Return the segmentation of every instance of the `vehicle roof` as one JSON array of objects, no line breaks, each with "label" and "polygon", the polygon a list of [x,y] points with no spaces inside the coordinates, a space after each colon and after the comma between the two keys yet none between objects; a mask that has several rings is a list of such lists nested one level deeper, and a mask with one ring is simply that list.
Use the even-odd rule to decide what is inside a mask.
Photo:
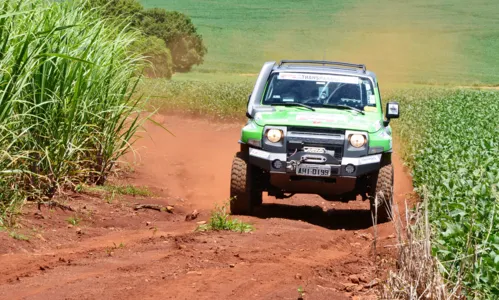
[{"label": "vehicle roof", "polygon": [[363,69],[355,68],[351,68],[345,67],[345,68],[333,66],[323,65],[314,65],[294,64],[290,63],[288,64],[276,64],[273,69],[273,72],[278,71],[302,72],[317,73],[322,73],[344,75],[369,77],[372,78],[375,83],[376,81],[376,74],[368,70],[364,71]]}]

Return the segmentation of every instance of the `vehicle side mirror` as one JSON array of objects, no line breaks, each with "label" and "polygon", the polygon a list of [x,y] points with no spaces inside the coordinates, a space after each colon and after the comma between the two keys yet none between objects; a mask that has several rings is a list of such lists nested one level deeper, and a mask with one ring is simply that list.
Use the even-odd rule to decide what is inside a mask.
[{"label": "vehicle side mirror", "polygon": [[387,126],[389,123],[391,119],[399,118],[399,103],[397,102],[388,102],[386,106],[386,111],[385,116],[386,120],[384,125]]}]

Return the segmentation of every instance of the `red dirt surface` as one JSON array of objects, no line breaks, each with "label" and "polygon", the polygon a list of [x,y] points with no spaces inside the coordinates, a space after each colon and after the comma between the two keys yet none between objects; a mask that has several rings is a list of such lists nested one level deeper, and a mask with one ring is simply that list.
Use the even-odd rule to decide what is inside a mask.
[{"label": "red dirt surface", "polygon": [[[19,221],[19,226],[0,233],[0,299],[276,299],[299,299],[299,287],[304,291],[303,299],[375,299],[379,280],[393,264],[397,243],[392,222],[373,227],[367,202],[355,201],[348,203],[328,202],[319,197],[301,195],[285,200],[266,199],[254,217],[237,217],[254,225],[256,229],[253,233],[215,232],[194,232],[198,222],[208,220],[211,210],[228,198],[231,160],[237,150],[241,124],[216,124],[210,121],[170,116],[159,116],[155,119],[173,132],[174,137],[155,125],[147,125],[147,132],[137,144],[138,163],[126,177],[114,180],[148,188],[154,195],[150,197],[119,196],[111,199],[96,192],[71,195],[59,200],[71,206],[74,212],[27,205]],[[399,158],[395,154],[395,200],[402,210],[406,196],[413,192],[411,181]],[[132,209],[135,203],[174,205],[174,213]],[[196,208],[200,214],[194,221],[185,221],[185,216]],[[67,225],[70,217],[78,217],[78,225]]]}]

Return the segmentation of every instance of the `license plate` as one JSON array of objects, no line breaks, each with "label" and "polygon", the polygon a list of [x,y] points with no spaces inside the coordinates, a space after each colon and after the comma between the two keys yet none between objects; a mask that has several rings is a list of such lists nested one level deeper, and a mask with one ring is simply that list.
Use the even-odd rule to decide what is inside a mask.
[{"label": "license plate", "polygon": [[325,177],[329,177],[331,174],[331,170],[330,166],[318,165],[305,164],[301,164],[297,167],[296,174],[299,175],[308,176]]}]

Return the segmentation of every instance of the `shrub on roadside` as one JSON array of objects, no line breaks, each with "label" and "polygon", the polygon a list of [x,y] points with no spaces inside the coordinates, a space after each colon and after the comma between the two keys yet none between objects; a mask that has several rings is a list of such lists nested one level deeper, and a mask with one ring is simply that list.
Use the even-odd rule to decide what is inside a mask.
[{"label": "shrub on roadside", "polygon": [[241,221],[237,219],[233,219],[230,215],[227,210],[229,203],[227,202],[221,206],[217,205],[213,211],[207,224],[203,224],[197,227],[196,231],[231,231],[245,233],[253,231],[254,227],[250,224]]}]

